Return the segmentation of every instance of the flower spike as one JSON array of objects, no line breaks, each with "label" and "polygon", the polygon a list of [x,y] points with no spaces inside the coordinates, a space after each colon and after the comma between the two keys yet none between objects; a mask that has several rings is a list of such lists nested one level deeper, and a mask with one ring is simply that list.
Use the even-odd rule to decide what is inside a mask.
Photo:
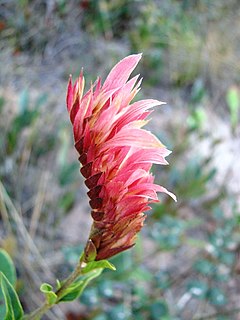
[{"label": "flower spike", "polygon": [[67,107],[73,127],[75,146],[79,154],[79,160],[82,165],[81,172],[85,179],[85,184],[89,188],[88,195],[90,199],[89,203],[92,209],[91,214],[93,221],[88,243],[85,249],[85,256],[86,262],[94,251],[94,259],[99,260],[108,258],[135,245],[136,236],[143,226],[145,216],[144,212],[150,209],[149,204],[153,202],[158,202],[157,192],[163,192],[168,194],[176,201],[175,195],[162,187],[154,184],[154,178],[150,171],[152,164],[167,164],[165,157],[171,153],[152,133],[141,128],[146,124],[146,117],[152,112],[151,108],[164,103],[151,99],[130,103],[138,92],[141,81],[138,81],[138,76],[127,80],[141,58],[141,54],[135,54],[127,57],[120,61],[110,72],[102,86],[99,78],[83,96],[84,84],[83,71],[73,85],[70,77],[67,93]]}]

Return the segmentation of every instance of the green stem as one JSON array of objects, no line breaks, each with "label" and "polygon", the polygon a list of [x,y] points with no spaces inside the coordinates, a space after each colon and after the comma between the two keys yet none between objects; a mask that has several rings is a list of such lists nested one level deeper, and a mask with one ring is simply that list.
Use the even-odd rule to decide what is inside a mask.
[{"label": "green stem", "polygon": [[[74,271],[70,275],[64,282],[62,286],[55,292],[58,298],[55,304],[57,304],[61,298],[65,295],[65,293],[68,288],[81,274],[82,268],[84,267],[84,263],[82,259],[80,259],[80,260]],[[30,314],[25,316],[24,319],[25,320],[39,320],[48,310],[52,308],[53,305],[50,305],[46,300],[40,307],[35,310]]]}]

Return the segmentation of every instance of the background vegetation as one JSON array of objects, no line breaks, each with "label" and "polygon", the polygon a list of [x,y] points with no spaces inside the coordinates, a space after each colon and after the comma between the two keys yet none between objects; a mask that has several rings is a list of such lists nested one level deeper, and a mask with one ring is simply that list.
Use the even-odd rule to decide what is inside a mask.
[{"label": "background vegetation", "polygon": [[69,73],[76,77],[83,66],[88,83],[99,75],[105,76],[116,61],[131,53],[144,52],[138,71],[144,76],[143,88],[138,97],[151,97],[166,101],[168,105],[155,110],[150,128],[174,153],[169,157],[170,167],[154,168],[157,182],[173,191],[178,196],[178,204],[160,195],[161,203],[153,207],[135,248],[116,257],[112,261],[117,267],[117,272],[107,271],[87,289],[79,302],[57,308],[47,314],[46,319],[124,320],[129,319],[144,320],[239,319],[240,277],[240,197],[239,153],[240,63],[240,6],[238,0],[148,0],[71,0],[18,0],[1,0],[0,5],[0,57],[1,61],[0,90],[0,244],[12,257],[17,268],[16,287],[25,310],[33,310],[42,299],[38,286],[43,282],[53,282],[56,276],[61,279],[72,270],[84,245],[91,222],[85,189],[79,173],[79,166],[73,144],[71,129],[65,107],[65,94]]}]

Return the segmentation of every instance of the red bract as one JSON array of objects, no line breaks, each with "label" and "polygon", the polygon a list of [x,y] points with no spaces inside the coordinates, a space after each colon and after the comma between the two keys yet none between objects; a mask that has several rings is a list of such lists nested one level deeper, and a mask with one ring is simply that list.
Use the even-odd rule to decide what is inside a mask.
[{"label": "red bract", "polygon": [[129,80],[127,80],[142,56],[138,54],[129,56],[120,61],[111,71],[103,85],[101,85],[101,78],[97,80],[83,96],[84,84],[84,78],[82,72],[73,87],[70,78],[67,95],[67,105],[73,127],[75,146],[79,154],[79,160],[82,164],[81,173],[86,179],[85,183],[89,190],[88,194],[92,211],[93,225],[89,237],[91,245],[95,252],[95,260],[106,259],[133,246],[138,232],[142,228],[145,217],[144,212],[150,209],[149,203],[159,201],[156,192],[166,192],[175,199],[174,195],[162,187],[153,183],[154,178],[150,171],[152,163],[167,165],[165,158],[170,153],[154,135],[141,128],[148,122],[144,119],[152,112],[151,107],[163,104],[163,102],[150,99],[130,103],[140,89],[141,80],[136,76]]}]

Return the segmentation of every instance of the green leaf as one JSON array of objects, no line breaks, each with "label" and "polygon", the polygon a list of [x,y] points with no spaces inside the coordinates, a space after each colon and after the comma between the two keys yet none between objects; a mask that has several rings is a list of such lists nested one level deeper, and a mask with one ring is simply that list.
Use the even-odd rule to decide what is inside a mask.
[{"label": "green leaf", "polygon": [[4,319],[5,320],[21,320],[23,317],[23,310],[19,300],[18,296],[13,287],[6,277],[1,271],[0,273],[0,280],[1,288],[3,293],[6,306],[6,313]]},{"label": "green leaf", "polygon": [[5,305],[0,305],[0,319],[4,319],[4,317],[6,313],[6,309]]},{"label": "green leaf", "polygon": [[15,285],[16,281],[16,273],[14,265],[12,260],[8,253],[5,250],[1,249],[0,250],[0,270],[7,278],[12,285]]},{"label": "green leaf", "polygon": [[97,269],[95,269],[83,276],[79,277],[79,279],[77,280],[70,286],[68,288],[65,292],[65,295],[58,300],[58,302],[68,301],[72,301],[78,298],[82,293],[85,288],[91,280],[97,277],[102,273],[103,269],[101,268]]},{"label": "green leaf", "polygon": [[58,291],[60,289],[62,284],[61,284],[60,280],[56,279],[56,286]]},{"label": "green leaf", "polygon": [[[14,265],[11,258],[5,250],[1,249],[0,250],[0,270],[8,279],[10,283],[14,286],[15,286],[16,282],[16,273]],[[4,297],[1,288],[0,289],[0,319],[3,319],[6,312],[6,308],[4,302],[3,303]]]},{"label": "green leaf", "polygon": [[82,271],[84,274],[96,269],[102,268],[103,269],[107,268],[115,271],[116,269],[114,265],[108,261],[106,260],[101,260],[99,261],[92,261],[87,263],[87,265]]},{"label": "green leaf", "polygon": [[85,247],[83,257],[82,255],[80,259],[82,259],[87,263],[95,261],[96,255],[97,255],[97,251],[95,246],[92,240],[90,239],[89,238]]},{"label": "green leaf", "polygon": [[49,305],[53,305],[55,304],[57,300],[57,296],[53,290],[52,291],[53,287],[52,286],[46,283],[43,283],[40,288],[40,291],[43,292]]}]

